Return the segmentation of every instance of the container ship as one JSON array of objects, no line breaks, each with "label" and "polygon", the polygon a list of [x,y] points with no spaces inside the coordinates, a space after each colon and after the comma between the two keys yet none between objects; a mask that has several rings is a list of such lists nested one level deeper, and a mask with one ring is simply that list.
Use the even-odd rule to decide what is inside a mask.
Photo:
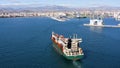
[{"label": "container ship", "polygon": [[59,35],[53,32],[52,33],[52,37],[51,38],[54,44],[55,45],[53,45],[58,52],[67,59],[70,60],[78,60],[83,58],[84,54],[82,48],[79,46],[82,41],[81,37],[79,40],[77,37],[77,35],[74,35],[73,38],[64,38],[64,36],[63,35]]}]

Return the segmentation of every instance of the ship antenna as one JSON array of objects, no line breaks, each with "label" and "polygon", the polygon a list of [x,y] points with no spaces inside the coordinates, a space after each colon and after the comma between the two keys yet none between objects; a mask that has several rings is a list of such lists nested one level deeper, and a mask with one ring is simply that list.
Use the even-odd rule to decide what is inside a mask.
[{"label": "ship antenna", "polygon": [[73,39],[75,39],[75,34],[73,34]]},{"label": "ship antenna", "polygon": [[52,31],[52,34],[54,34],[54,31]]},{"label": "ship antenna", "polygon": [[77,38],[77,33],[76,35],[76,40]]},{"label": "ship antenna", "polygon": [[70,37],[71,39],[71,36]]}]

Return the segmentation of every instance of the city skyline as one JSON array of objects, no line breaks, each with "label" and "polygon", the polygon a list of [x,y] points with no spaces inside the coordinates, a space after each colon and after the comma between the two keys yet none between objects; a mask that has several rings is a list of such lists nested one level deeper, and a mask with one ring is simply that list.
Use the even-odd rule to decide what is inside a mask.
[{"label": "city skyline", "polygon": [[118,0],[80,0],[82,1],[78,0],[60,0],[62,1],[58,0],[60,1],[56,0],[48,0],[50,1],[46,0],[33,0],[35,1],[31,0],[26,0],[22,1],[18,0],[1,0],[0,2],[0,6],[3,7],[18,6],[22,6],[22,7],[26,6],[33,7],[48,6],[55,5],[61,6],[76,7],[94,7],[105,6],[120,7],[120,3],[119,5],[120,1]]}]

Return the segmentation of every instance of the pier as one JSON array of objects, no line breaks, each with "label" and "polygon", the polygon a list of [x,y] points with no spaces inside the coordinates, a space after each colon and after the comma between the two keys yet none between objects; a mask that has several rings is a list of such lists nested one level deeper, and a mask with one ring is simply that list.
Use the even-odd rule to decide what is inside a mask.
[{"label": "pier", "polygon": [[84,26],[88,26],[99,27],[111,27],[116,28],[120,28],[120,25],[96,25],[84,24]]}]

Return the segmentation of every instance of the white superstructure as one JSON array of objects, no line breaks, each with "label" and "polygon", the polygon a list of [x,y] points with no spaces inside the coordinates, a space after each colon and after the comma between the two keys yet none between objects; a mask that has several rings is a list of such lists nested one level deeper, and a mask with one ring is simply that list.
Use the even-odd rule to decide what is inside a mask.
[{"label": "white superstructure", "polygon": [[90,18],[90,23],[89,24],[85,24],[83,25],[94,26],[103,26],[103,19],[101,18],[92,18],[91,20]]},{"label": "white superstructure", "polygon": [[91,19],[90,22],[89,26],[90,25],[95,25],[102,26],[103,24],[103,20],[101,19]]}]

